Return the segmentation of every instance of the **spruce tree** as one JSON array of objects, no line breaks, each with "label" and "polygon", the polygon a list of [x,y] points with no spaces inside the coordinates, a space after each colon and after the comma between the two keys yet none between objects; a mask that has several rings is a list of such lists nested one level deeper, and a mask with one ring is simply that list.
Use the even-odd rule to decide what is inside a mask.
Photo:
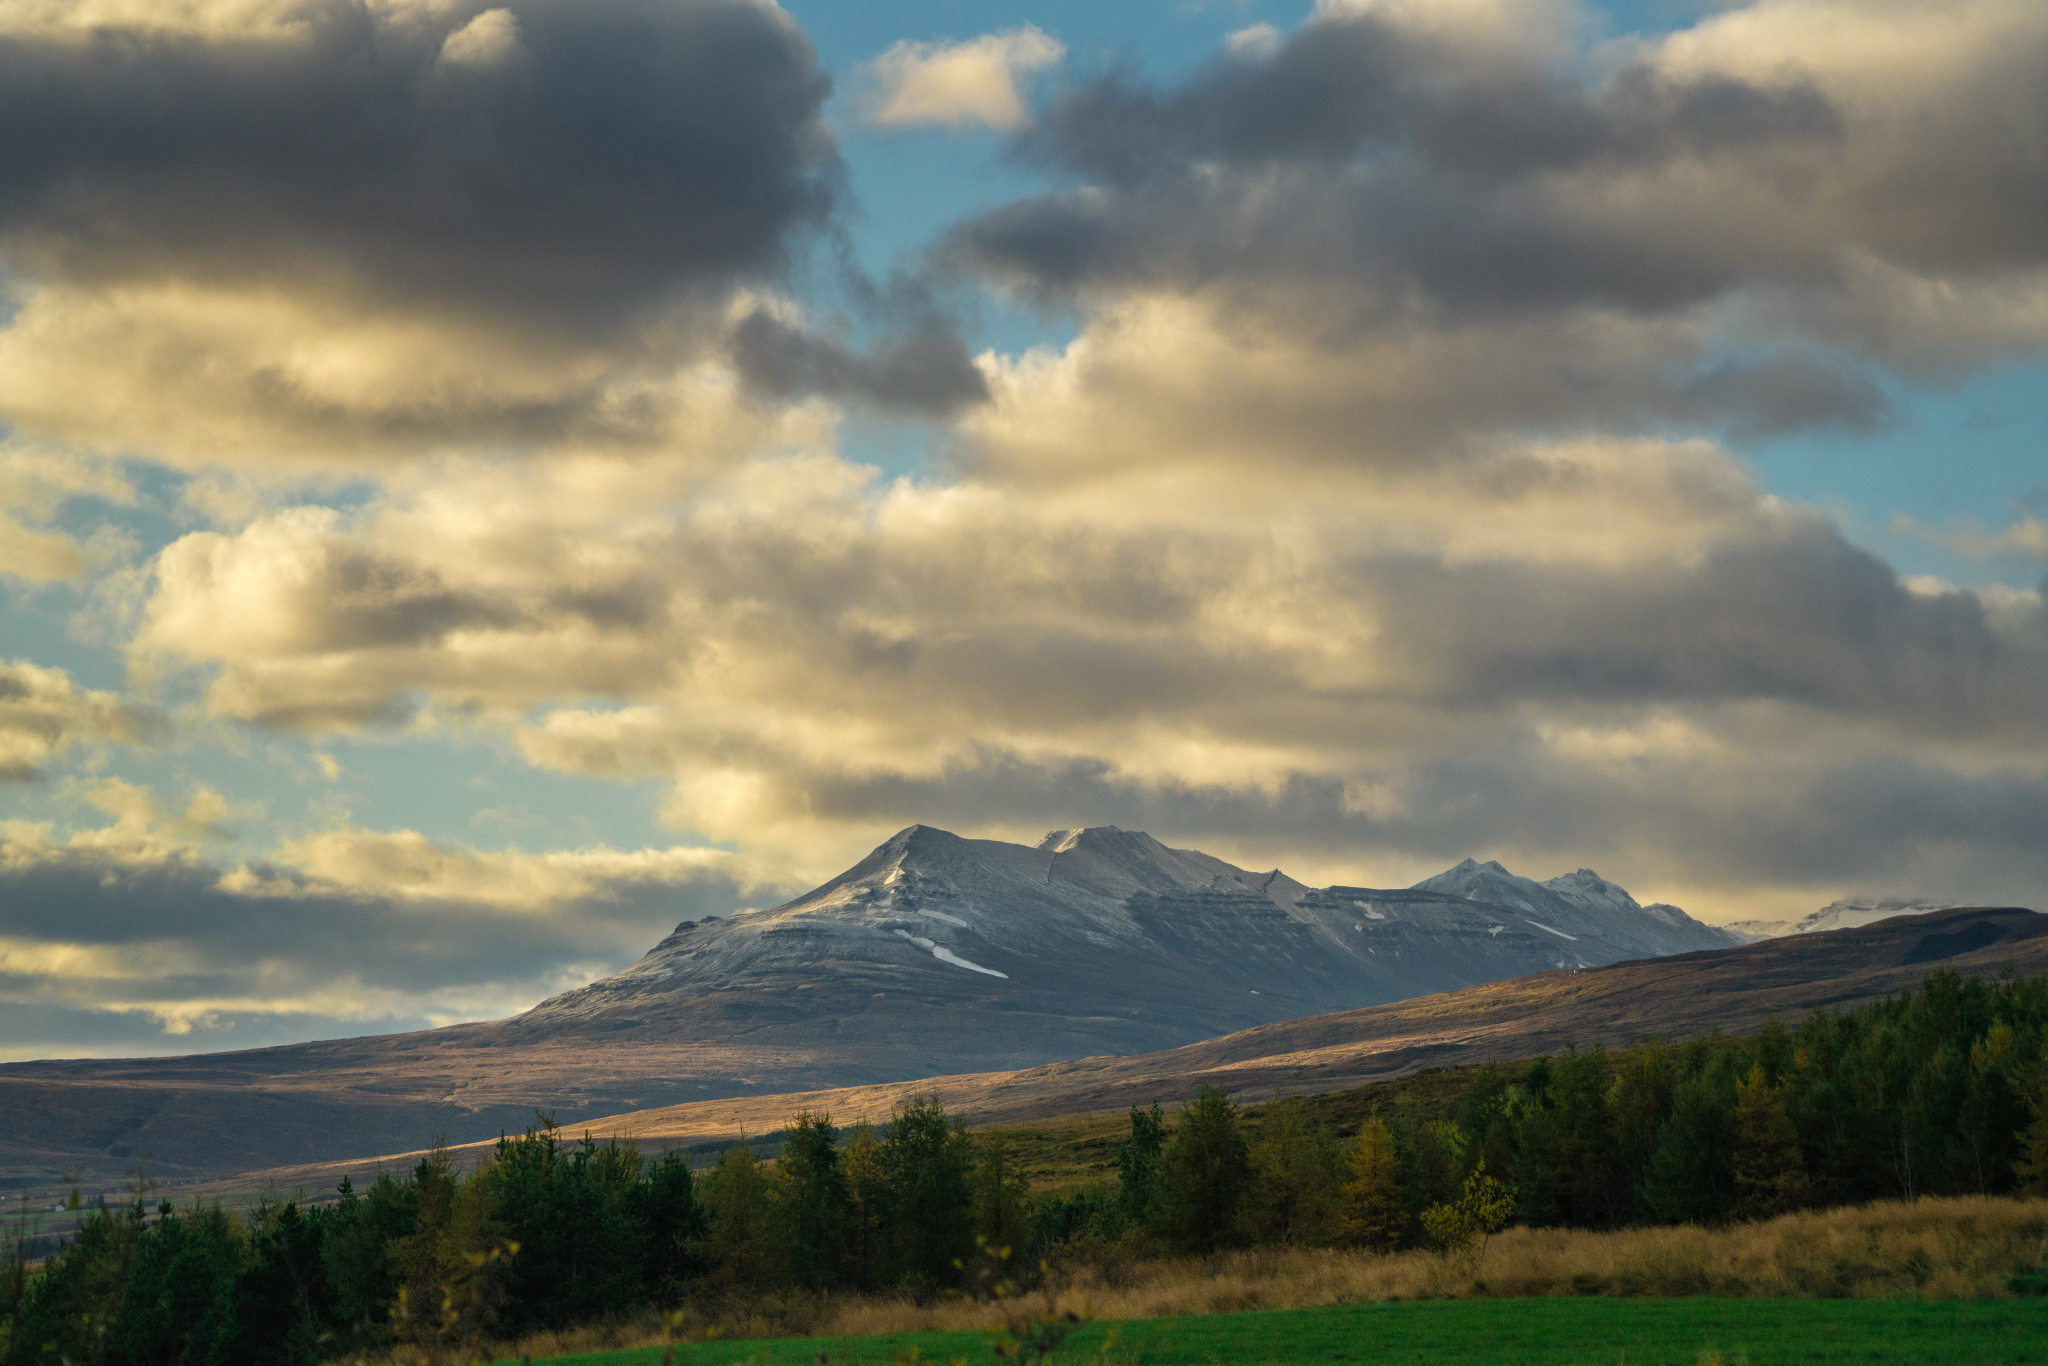
[{"label": "spruce tree", "polygon": [[1664,1125],[1641,1192],[1642,1201],[1657,1219],[1666,1223],[1711,1223],[1724,1218],[1733,1194],[1728,1162],[1733,1142],[1732,1105],[1718,1076],[1710,1069],[1686,1080],[1676,1091],[1672,1116]]},{"label": "spruce tree", "polygon": [[1130,1110],[1131,1134],[1116,1149],[1118,1184],[1115,1209],[1122,1227],[1156,1235],[1164,1198],[1163,1159],[1165,1140],[1164,1116],[1156,1101],[1147,1111],[1134,1106]]},{"label": "spruce tree", "polygon": [[1163,1155],[1164,1195],[1162,1226],[1167,1238],[1180,1250],[1204,1254],[1241,1242],[1245,1231],[1245,1206],[1252,1178],[1248,1147],[1239,1129],[1237,1108],[1223,1089],[1205,1084],[1194,1103],[1181,1112]]},{"label": "spruce tree", "polygon": [[1391,1252],[1405,1240],[1411,1220],[1392,1133],[1384,1121],[1375,1115],[1364,1124],[1352,1153],[1335,1229],[1336,1241],[1382,1253]]},{"label": "spruce tree", "polygon": [[1648,1045],[1631,1051],[1618,1068],[1610,1107],[1615,1127],[1614,1155],[1617,1216],[1632,1223],[1644,1213],[1637,1196],[1653,1161],[1661,1130],[1671,1111],[1677,1079],[1672,1051],[1654,1039]]},{"label": "spruce tree", "polygon": [[1558,1198],[1557,1214],[1565,1225],[1600,1228],[1625,1215],[1633,1203],[1625,1190],[1617,1189],[1615,1123],[1609,1104],[1611,1069],[1604,1049],[1597,1044],[1584,1052],[1571,1048],[1557,1061],[1549,1090],[1553,1135],[1550,1163]]}]

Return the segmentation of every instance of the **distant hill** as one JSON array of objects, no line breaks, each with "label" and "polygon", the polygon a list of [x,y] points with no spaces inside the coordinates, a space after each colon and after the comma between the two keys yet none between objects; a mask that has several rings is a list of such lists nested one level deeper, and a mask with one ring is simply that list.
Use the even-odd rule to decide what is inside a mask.
[{"label": "distant hill", "polygon": [[963,838],[926,825],[901,831],[839,877],[780,907],[683,924],[629,969],[502,1021],[405,1034],[172,1059],[53,1062],[0,1065],[0,1179],[71,1168],[115,1173],[149,1153],[164,1177],[345,1156],[444,1131],[457,1142],[523,1126],[540,1107],[567,1121],[686,1101],[1024,1067],[1095,1055],[1142,1055],[1278,1021],[1387,1002],[1540,972],[1730,945],[1738,938],[1665,906],[1646,907],[1587,869],[1542,884],[1472,860],[1409,889],[1308,888],[1276,870],[1259,874],[1116,827],[1055,831],[1035,846]]}]

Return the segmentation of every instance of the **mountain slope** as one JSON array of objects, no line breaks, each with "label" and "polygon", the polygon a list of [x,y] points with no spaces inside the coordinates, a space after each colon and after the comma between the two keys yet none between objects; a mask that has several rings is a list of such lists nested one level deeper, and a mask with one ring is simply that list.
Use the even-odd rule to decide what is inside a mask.
[{"label": "mountain slope", "polygon": [[[1582,970],[1555,971],[1390,1004],[1287,1021],[1140,1057],[1086,1059],[1025,1069],[783,1095],[719,1099],[591,1120],[594,1132],[653,1144],[709,1142],[772,1132],[797,1110],[827,1111],[842,1123],[881,1118],[911,1094],[936,1093],[951,1112],[979,1123],[1003,1123],[1187,1100],[1203,1084],[1217,1084],[1247,1099],[1344,1089],[1430,1067],[1527,1058],[1594,1041],[1620,1047],[1658,1037],[1675,1041],[1711,1032],[1746,1033],[1773,1017],[1794,1021],[1816,1008],[1844,1008],[1914,988],[1937,966],[1967,976],[1989,976],[2012,967],[2025,977],[2048,973],[2048,917],[2018,908],[1960,908],[1855,928]],[[218,1190],[329,1188],[345,1173],[361,1179],[417,1157],[364,1157],[355,1161],[244,1175]]]},{"label": "mountain slope", "polygon": [[242,1168],[363,1150],[442,1130],[458,1141],[524,1125],[538,1107],[571,1124],[604,1113],[705,1099],[1023,1067],[1090,1056],[1147,1054],[1276,1022],[1543,972],[1692,949],[1719,932],[1646,909],[1589,871],[1543,885],[1470,861],[1413,889],[1307,888],[1278,872],[1256,873],[1116,827],[1055,831],[1035,846],[969,838],[913,825],[822,886],[782,906],[681,925],[630,968],[506,1020],[407,1034],[176,1059],[19,1064],[0,1067],[0,1166],[121,1168],[152,1151],[164,1176],[223,1162]]}]

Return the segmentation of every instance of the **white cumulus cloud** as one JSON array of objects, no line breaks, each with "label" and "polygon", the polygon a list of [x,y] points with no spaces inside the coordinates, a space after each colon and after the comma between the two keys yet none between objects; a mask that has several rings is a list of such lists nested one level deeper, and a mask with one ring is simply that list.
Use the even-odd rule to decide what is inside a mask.
[{"label": "white cumulus cloud", "polygon": [[959,128],[974,124],[1005,132],[1028,123],[1030,115],[1017,88],[1019,76],[1051,66],[1065,54],[1064,44],[1034,26],[1026,25],[960,42],[897,42],[868,66],[877,89],[868,116],[874,125],[896,128],[933,125]]},{"label": "white cumulus cloud", "polygon": [[508,9],[498,8],[481,13],[450,35],[442,47],[439,60],[446,65],[486,68],[500,66],[516,57],[520,51],[519,28],[515,17]]}]

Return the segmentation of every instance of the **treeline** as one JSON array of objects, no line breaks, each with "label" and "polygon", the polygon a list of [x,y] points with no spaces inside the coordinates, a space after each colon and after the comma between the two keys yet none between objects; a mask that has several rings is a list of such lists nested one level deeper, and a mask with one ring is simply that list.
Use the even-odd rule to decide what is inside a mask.
[{"label": "treeline", "polygon": [[905,1105],[886,1126],[838,1132],[824,1115],[796,1116],[772,1165],[741,1143],[700,1174],[674,1152],[648,1162],[630,1146],[567,1141],[550,1123],[502,1142],[473,1172],[458,1172],[438,1149],[412,1172],[315,1207],[267,1203],[245,1217],[145,1200],[92,1212],[74,1239],[33,1276],[18,1254],[0,1279],[5,1364],[307,1363],[408,1341],[441,1353],[622,1314],[774,1290],[939,1293],[1025,1277],[1044,1260],[1132,1258],[1275,1242],[1452,1251],[1503,1222],[1590,1227],[1751,1219],[1801,1207],[1930,1194],[2048,1192],[2048,980],[1967,981],[1943,971],[1897,999],[1750,1035],[1608,1052],[1597,1046],[1518,1066],[1473,1069],[1461,1093],[1437,1110],[1395,1105],[1351,1125],[1327,1123],[1328,1099],[1283,1101],[1246,1111],[1212,1088],[1170,1119],[1158,1106],[1132,1110],[1113,1182],[1034,1198],[1010,1139],[999,1130],[970,1135],[931,1100]]},{"label": "treeline", "polygon": [[[1409,1248],[1438,1240],[1429,1215],[1499,1188],[1507,1219],[1532,1226],[1600,1228],[1758,1219],[1795,1209],[1934,1195],[2048,1193],[2048,979],[1967,979],[1939,970],[1917,991],[1845,1012],[1815,1012],[1793,1030],[1774,1020],[1749,1038],[1714,1037],[1610,1052],[1597,1046],[1511,1068],[1481,1069],[1457,1100],[1435,1115],[1410,1106],[1368,1117],[1347,1149],[1316,1128],[1307,1102],[1268,1105],[1234,1234],[1237,1242],[1280,1239]],[[1127,1174],[1106,1204],[1103,1229],[1141,1216]],[[1164,1222],[1147,1225],[1187,1247]]]},{"label": "treeline", "polygon": [[845,1145],[827,1117],[803,1113],[791,1121],[774,1163],[759,1162],[745,1141],[729,1149],[710,1172],[697,1173],[674,1151],[648,1162],[631,1146],[567,1141],[551,1121],[500,1143],[472,1172],[460,1172],[439,1147],[403,1178],[383,1174],[363,1193],[344,1179],[339,1200],[304,1209],[295,1202],[263,1204],[243,1219],[216,1208],[148,1207],[147,1197],[89,1211],[74,1239],[33,1276],[18,1254],[0,1285],[6,1366],[307,1363],[404,1343],[465,1357],[480,1343],[709,1296],[742,1295],[773,1288],[945,1291],[984,1269],[980,1247],[1032,1239],[1029,1190],[1001,1132],[972,1136],[931,1100],[903,1106],[881,1132],[862,1126]]}]

